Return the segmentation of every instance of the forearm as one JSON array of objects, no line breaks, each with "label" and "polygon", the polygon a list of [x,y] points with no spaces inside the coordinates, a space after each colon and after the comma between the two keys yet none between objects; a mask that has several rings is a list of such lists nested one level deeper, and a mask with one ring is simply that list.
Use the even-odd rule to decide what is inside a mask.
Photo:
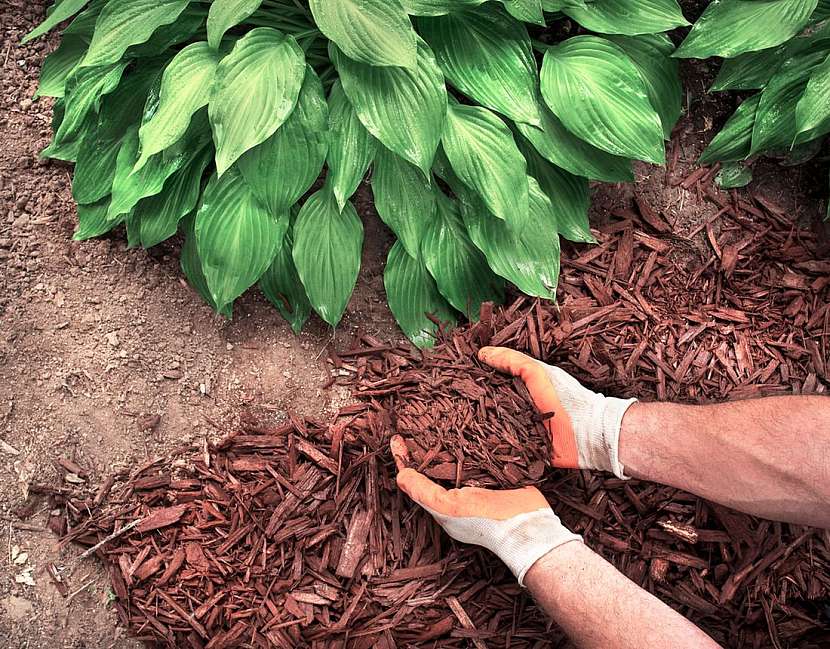
[{"label": "forearm", "polygon": [[710,649],[718,646],[709,636],[668,606],[629,580],[601,557],[581,543],[572,542],[558,547],[540,560],[526,573],[525,584],[539,605],[558,623],[579,649],[605,649],[610,646],[619,649],[639,649],[644,646],[653,649]]},{"label": "forearm", "polygon": [[801,397],[776,397],[706,406],[686,406],[663,403],[637,403],[628,410],[622,422],[619,454],[627,475],[674,486],[735,509],[767,518],[830,528],[830,398],[821,396]]}]

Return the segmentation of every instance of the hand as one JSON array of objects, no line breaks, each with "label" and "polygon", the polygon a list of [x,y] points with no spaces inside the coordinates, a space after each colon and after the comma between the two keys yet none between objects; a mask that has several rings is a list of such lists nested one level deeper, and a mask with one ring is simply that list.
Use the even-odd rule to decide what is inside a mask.
[{"label": "hand", "polygon": [[391,440],[390,447],[398,469],[397,485],[411,498],[430,513],[446,532],[455,540],[484,547],[495,553],[510,569],[523,586],[526,572],[541,558],[557,547],[571,541],[582,541],[580,536],[573,534],[564,527],[539,490],[533,487],[504,491],[499,491],[470,487],[447,490],[408,466],[410,461],[407,447],[403,439],[396,435]]},{"label": "hand", "polygon": [[478,359],[494,368],[520,378],[524,381],[537,409],[543,414],[554,413],[545,423],[551,439],[553,465],[562,468],[600,469],[612,472],[619,478],[625,478],[623,466],[619,458],[619,438],[624,414],[637,399],[626,400],[606,397],[586,388],[561,368],[547,365],[515,350],[496,347],[485,347],[480,350]]}]

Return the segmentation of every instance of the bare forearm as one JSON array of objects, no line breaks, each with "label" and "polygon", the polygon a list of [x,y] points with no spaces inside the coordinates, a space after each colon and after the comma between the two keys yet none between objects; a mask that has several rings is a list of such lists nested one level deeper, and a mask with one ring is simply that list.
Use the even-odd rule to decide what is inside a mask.
[{"label": "bare forearm", "polygon": [[748,513],[772,519],[830,528],[830,398],[819,396],[775,397],[707,406],[688,406],[660,403],[637,403],[625,415],[620,436],[620,457],[628,475],[678,487],[714,501]]},{"label": "bare forearm", "polygon": [[610,646],[619,649],[638,649],[642,647],[682,649],[708,649],[719,647],[709,636],[665,604],[629,580],[601,557],[581,543],[572,542],[558,547],[536,563],[527,573],[525,583],[537,602],[561,627],[580,649],[605,649]]}]

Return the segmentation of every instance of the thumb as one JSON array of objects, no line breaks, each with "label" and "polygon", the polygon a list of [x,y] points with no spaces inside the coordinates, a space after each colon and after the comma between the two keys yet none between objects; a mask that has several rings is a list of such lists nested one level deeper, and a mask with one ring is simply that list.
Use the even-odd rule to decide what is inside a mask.
[{"label": "thumb", "polygon": [[414,469],[408,467],[410,460],[409,452],[404,440],[401,436],[395,434],[390,441],[390,448],[398,470],[397,481],[398,487],[419,505],[437,512],[441,507],[441,503],[445,500],[447,492],[445,489]]}]

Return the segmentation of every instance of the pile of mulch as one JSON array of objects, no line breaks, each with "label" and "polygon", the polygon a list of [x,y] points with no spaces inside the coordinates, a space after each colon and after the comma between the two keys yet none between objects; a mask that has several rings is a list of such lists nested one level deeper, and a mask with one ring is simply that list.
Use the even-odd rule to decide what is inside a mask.
[{"label": "pile of mulch", "polygon": [[598,246],[571,249],[565,254],[559,307],[521,298],[506,308],[484,309],[480,323],[444,335],[436,349],[424,353],[364,336],[333,357],[333,380],[352,386],[359,400],[329,424],[292,418],[282,425],[262,423],[253,413],[219,443],[142,466],[109,480],[96,494],[62,488],[49,492],[61,511],[51,522],[65,540],[92,546],[109,571],[119,616],[134,635],[159,646],[219,649],[226,647],[516,647],[569,646],[561,633],[524,594],[504,567],[485,551],[452,543],[429,518],[396,489],[387,440],[396,432],[405,436],[419,468],[446,484],[539,485],[565,523],[631,579],[670,604],[728,647],[820,647],[830,642],[830,534],[825,531],[759,520],[668,487],[591,472],[550,470],[541,420],[556,413],[533,413],[522,384],[478,364],[474,352],[484,344],[510,346],[562,366],[588,385],[619,396],[699,402],[773,394],[826,393],[830,336],[830,261],[818,254],[816,238],[767,201],[697,189],[702,198],[717,202],[719,213],[701,225],[705,245],[672,236],[663,218],[641,203],[601,228]]}]

